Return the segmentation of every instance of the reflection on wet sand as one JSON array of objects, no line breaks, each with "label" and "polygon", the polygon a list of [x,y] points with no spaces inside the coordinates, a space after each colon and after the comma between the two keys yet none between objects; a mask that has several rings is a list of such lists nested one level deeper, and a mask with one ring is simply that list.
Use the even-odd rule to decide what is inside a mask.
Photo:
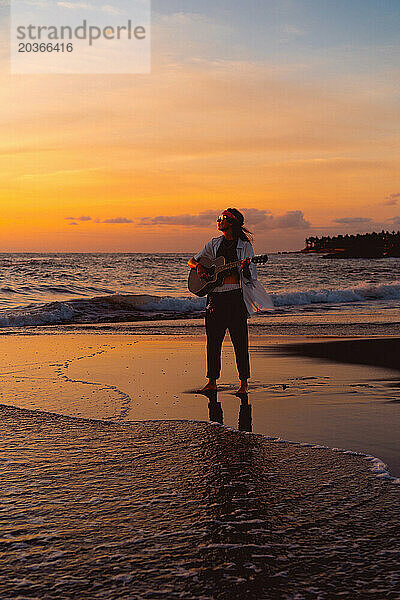
[{"label": "reflection on wet sand", "polygon": [[252,407],[250,403],[249,405],[248,398],[248,394],[240,394],[241,403],[239,411],[238,430],[243,431],[252,432]]},{"label": "reflection on wet sand", "polygon": [[[237,393],[236,395],[241,401],[238,418],[238,429],[241,431],[252,432],[252,407],[248,399],[248,394],[246,393],[241,394]],[[223,411],[221,402],[218,401],[218,390],[207,390],[200,393],[209,399],[208,410],[209,408],[209,420],[212,422],[216,422],[222,424],[224,423],[223,416]]]}]

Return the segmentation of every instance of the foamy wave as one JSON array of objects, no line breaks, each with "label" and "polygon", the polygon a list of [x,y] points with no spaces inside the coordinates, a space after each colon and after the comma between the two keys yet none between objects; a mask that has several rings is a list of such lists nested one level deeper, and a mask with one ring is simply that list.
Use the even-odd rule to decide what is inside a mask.
[{"label": "foamy wave", "polygon": [[55,302],[39,305],[31,305],[24,308],[4,311],[0,319],[0,327],[15,327],[38,326],[73,323],[93,323],[117,321],[133,321],[176,317],[199,313],[205,309],[205,298],[187,297],[178,298],[170,297],[160,297],[148,295],[117,295],[98,297],[86,299],[77,299],[61,302]]},{"label": "foamy wave", "polygon": [[[30,305],[24,308],[5,310],[0,317],[0,327],[13,327],[36,326],[75,323],[90,323],[170,319],[182,317],[197,316],[205,310],[206,299],[193,296],[189,297],[185,296],[179,297],[147,295],[115,295],[75,299],[44,304]],[[361,284],[357,286],[343,289],[295,291],[271,295],[275,307],[291,307],[321,304],[336,304],[368,302],[383,300],[400,300],[400,282],[386,285],[379,285]]]},{"label": "foamy wave", "polygon": [[189,312],[204,311],[206,304],[206,298],[190,297],[159,297],[161,298],[154,297],[154,300],[142,306],[142,311],[155,311],[178,312],[191,313]]},{"label": "foamy wave", "polygon": [[318,290],[296,291],[279,294],[271,294],[275,307],[290,306],[294,306],[331,303],[335,304],[381,300],[395,300],[400,299],[400,282],[395,282],[392,284],[380,285],[362,284],[352,287],[334,290],[324,289]]}]

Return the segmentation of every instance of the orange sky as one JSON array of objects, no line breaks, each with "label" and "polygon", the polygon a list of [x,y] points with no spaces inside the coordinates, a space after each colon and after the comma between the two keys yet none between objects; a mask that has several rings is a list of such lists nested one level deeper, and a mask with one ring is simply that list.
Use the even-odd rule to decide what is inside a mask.
[{"label": "orange sky", "polygon": [[[202,224],[180,224],[182,215],[195,215],[210,210],[217,214],[227,206],[263,211],[264,221],[258,211],[250,211],[248,225],[255,230],[258,249],[267,251],[302,248],[304,237],[321,232],[350,232],[380,228],[394,229],[398,210],[395,194],[399,193],[399,109],[389,71],[372,83],[370,73],[341,74],[339,69],[323,77],[324,66],[311,62],[277,65],[268,58],[230,58],[202,56],[197,44],[196,55],[182,58],[165,32],[169,24],[165,18],[154,25],[153,69],[150,75],[65,76],[9,75],[7,59],[3,56],[0,80],[0,104],[2,119],[0,134],[0,251],[193,251],[216,231],[212,218]],[[140,219],[161,216],[176,217],[176,224],[140,223]],[[181,34],[190,51],[190,14]],[[355,220],[351,226],[333,222],[343,217]],[[127,222],[103,223],[108,220],[123,220]]]}]

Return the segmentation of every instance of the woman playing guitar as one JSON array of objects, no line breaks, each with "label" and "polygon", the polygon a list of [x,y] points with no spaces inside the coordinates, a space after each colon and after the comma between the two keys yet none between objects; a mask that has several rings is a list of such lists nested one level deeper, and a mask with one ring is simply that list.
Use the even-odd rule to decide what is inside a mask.
[{"label": "woman playing guitar", "polygon": [[214,260],[220,256],[224,257],[226,263],[241,261],[241,267],[233,269],[225,274],[221,285],[214,288],[207,298],[206,317],[207,349],[207,372],[208,382],[201,391],[207,391],[216,390],[221,368],[221,353],[222,343],[227,329],[229,330],[235,353],[240,382],[237,394],[245,394],[248,390],[248,380],[250,373],[247,318],[261,308],[272,308],[272,302],[261,285],[257,280],[257,268],[251,261],[254,254],[249,231],[244,227],[244,218],[241,212],[234,208],[228,208],[217,219],[219,230],[224,234],[209,241],[201,251],[188,261],[189,267],[197,270],[198,276],[207,280],[207,269],[199,262],[203,258]]}]

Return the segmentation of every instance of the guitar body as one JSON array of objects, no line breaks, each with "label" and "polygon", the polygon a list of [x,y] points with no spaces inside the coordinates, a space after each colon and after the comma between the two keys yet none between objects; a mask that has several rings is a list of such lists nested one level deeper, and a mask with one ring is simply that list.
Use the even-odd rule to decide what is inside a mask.
[{"label": "guitar body", "polygon": [[202,297],[208,295],[216,287],[221,285],[224,275],[224,273],[215,274],[216,267],[222,267],[225,263],[225,258],[221,256],[212,261],[205,257],[200,258],[199,263],[208,270],[208,276],[207,280],[199,277],[197,273],[196,269],[191,269],[189,273],[188,284],[189,291],[198,296]]},{"label": "guitar body", "polygon": [[[205,296],[211,292],[223,282],[224,276],[228,271],[242,265],[242,261],[238,260],[237,262],[227,263],[225,262],[225,258],[221,256],[216,258],[215,260],[211,260],[205,257],[200,258],[199,263],[208,271],[207,278],[200,278],[197,273],[196,269],[191,269],[189,273],[188,284],[189,291],[200,297]],[[262,264],[268,261],[268,256],[266,255],[252,257],[251,262],[257,264]]]}]

